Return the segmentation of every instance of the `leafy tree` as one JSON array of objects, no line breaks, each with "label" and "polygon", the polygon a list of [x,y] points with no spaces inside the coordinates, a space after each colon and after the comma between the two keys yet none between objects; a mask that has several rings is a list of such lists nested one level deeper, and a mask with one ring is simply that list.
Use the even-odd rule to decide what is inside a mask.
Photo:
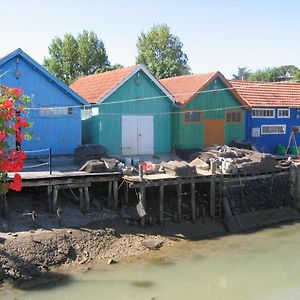
[{"label": "leafy tree", "polygon": [[236,80],[247,80],[249,76],[251,73],[251,71],[246,67],[238,67],[238,72],[237,74],[233,74],[233,79]]},{"label": "leafy tree", "polygon": [[292,80],[296,73],[300,71],[298,68],[292,65],[282,65],[284,66],[276,67],[270,67],[263,69],[259,69],[255,72],[251,73],[248,79],[254,81],[267,81],[272,82],[283,81],[287,81]]},{"label": "leafy tree", "polygon": [[103,72],[110,68],[110,63],[107,56],[105,47],[101,39],[99,39],[95,33],[85,30],[76,37],[71,34],[65,34],[63,38],[55,37],[48,48],[50,57],[44,59],[44,66],[51,72],[67,84],[69,84],[79,77],[85,75],[89,75],[94,73],[99,70]]},{"label": "leafy tree", "polygon": [[300,82],[300,70],[296,72],[293,79],[297,82]]},{"label": "leafy tree", "polygon": [[148,33],[141,32],[137,42],[138,55],[136,59],[136,64],[144,64],[151,73],[159,79],[186,74],[190,74],[190,68],[187,64],[188,58],[182,49],[183,45],[179,38],[170,33],[170,28],[165,24],[158,25],[154,25]]}]

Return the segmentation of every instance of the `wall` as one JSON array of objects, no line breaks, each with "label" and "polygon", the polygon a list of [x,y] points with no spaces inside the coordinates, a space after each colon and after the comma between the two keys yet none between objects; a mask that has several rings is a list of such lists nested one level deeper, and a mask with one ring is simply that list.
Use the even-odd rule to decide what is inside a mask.
[{"label": "wall", "polygon": [[[236,107],[242,106],[229,90],[223,90],[225,91],[220,91],[205,93],[200,93],[180,111],[186,110],[204,110],[204,119],[225,119],[225,110],[218,110],[216,109],[235,107],[234,110],[238,110],[242,112],[243,120],[240,124],[225,124],[224,133],[224,140],[225,144],[230,144],[234,139],[245,140],[245,109]],[[183,113],[175,115],[174,120],[174,138],[175,148],[180,149],[185,149],[200,148],[204,147],[204,127],[203,122],[192,124],[183,123]],[[205,91],[215,90],[215,88],[220,89],[226,88],[225,84],[217,77],[217,81],[209,84],[204,90]]]},{"label": "wall", "polygon": [[[99,106],[100,112],[98,116],[94,116],[88,119],[83,121],[84,132],[88,135],[82,139],[84,143],[97,143],[107,148],[110,155],[120,155],[122,152],[122,127],[121,125],[122,115],[154,115],[154,153],[157,154],[171,153],[171,139],[172,135],[171,130],[172,125],[170,112],[171,112],[173,105],[169,98],[153,83],[143,71],[139,71],[140,75],[135,74],[101,104]],[[125,100],[131,100],[136,99],[138,100],[129,102]],[[146,99],[154,97],[153,99]],[[123,103],[120,101],[126,101]]]},{"label": "wall", "polygon": [[[247,132],[248,140],[253,144],[261,151],[263,152],[276,153],[277,146],[280,144],[287,147],[290,135],[292,131],[292,126],[300,126],[300,112],[295,108],[290,108],[290,118],[277,118],[277,108],[275,114],[275,118],[251,118],[251,111],[248,112],[249,125],[247,127]],[[260,135],[260,137],[252,137],[251,132],[252,128],[261,128],[261,125],[271,125],[273,124],[286,125],[286,134],[268,134]],[[300,146],[300,133],[295,134],[296,140],[298,145]],[[294,145],[294,143],[291,144]]]},{"label": "wall", "polygon": [[[41,117],[39,110],[30,110],[26,119],[33,123],[30,132],[33,138],[29,141],[25,141],[22,145],[23,150],[36,150],[51,147],[53,154],[64,154],[73,153],[74,149],[81,144],[81,131],[80,108],[73,108],[72,114],[64,116]],[[29,107],[37,108],[45,105],[50,106],[70,106],[79,105],[70,96],[66,94],[52,82],[50,82],[46,76],[22,59],[21,58],[17,66],[15,57],[0,68],[0,74],[4,74],[0,79],[0,84],[12,87],[22,88],[25,94],[31,97],[32,101]],[[15,73],[17,67],[21,75],[17,80]]]}]

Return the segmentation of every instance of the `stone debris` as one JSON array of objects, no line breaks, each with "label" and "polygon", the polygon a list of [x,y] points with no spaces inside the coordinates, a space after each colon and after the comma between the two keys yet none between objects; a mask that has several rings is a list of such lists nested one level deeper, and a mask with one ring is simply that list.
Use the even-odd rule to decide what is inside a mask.
[{"label": "stone debris", "polygon": [[161,163],[166,173],[173,176],[183,176],[181,177],[189,176],[193,176],[197,175],[196,167],[195,166],[191,166],[190,164],[184,161],[177,161],[173,160],[175,161],[163,162]]},{"label": "stone debris", "polygon": [[113,259],[109,259],[107,263],[109,265],[113,264],[117,264],[117,261]]},{"label": "stone debris", "polygon": [[163,241],[161,240],[144,240],[143,242],[142,240],[142,245],[147,248],[152,250],[156,250],[160,249],[163,245]]}]

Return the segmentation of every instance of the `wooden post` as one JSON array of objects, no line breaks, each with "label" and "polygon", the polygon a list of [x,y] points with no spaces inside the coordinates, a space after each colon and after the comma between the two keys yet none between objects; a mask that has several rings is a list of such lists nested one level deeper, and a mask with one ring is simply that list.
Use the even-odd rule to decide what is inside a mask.
[{"label": "wooden post", "polygon": [[[145,189],[143,185],[140,187],[139,194],[139,200],[143,205],[144,210],[146,211],[146,204]],[[146,216],[142,216],[140,222],[142,226],[144,226],[146,221]]]},{"label": "wooden post", "polygon": [[86,204],[86,212],[90,211],[89,210],[90,202],[89,191],[88,187],[84,187],[84,193]]},{"label": "wooden post", "polygon": [[196,220],[196,214],[195,197],[195,183],[193,179],[192,178],[191,187],[191,205],[192,221],[195,222]]},{"label": "wooden post", "polygon": [[179,182],[177,186],[177,216],[178,222],[181,222],[181,214],[182,210],[181,206],[182,200],[182,185],[179,180]]},{"label": "wooden post", "polygon": [[125,196],[124,194],[125,198],[125,205],[128,206],[129,196],[129,184],[125,182]]},{"label": "wooden post", "polygon": [[80,196],[80,207],[81,211],[85,212],[84,211],[84,197],[83,188],[79,188]]},{"label": "wooden post", "polygon": [[52,208],[52,192],[53,188],[50,184],[47,188],[48,205],[48,212],[51,212]]},{"label": "wooden post", "polygon": [[211,168],[210,168],[212,176],[211,174],[210,194],[210,215],[214,220],[215,214],[215,187],[216,177],[215,179],[216,173],[216,164],[212,159],[211,162]]},{"label": "wooden post", "polygon": [[52,202],[52,212],[55,213],[56,213],[57,207],[58,194],[58,190],[55,185],[54,187],[53,185],[53,190],[52,197],[53,195]]},{"label": "wooden post", "polygon": [[159,220],[160,224],[163,224],[164,220],[164,215],[163,217],[164,211],[164,187],[162,184],[159,188]]},{"label": "wooden post", "polygon": [[0,216],[5,216],[8,212],[8,207],[7,198],[5,194],[4,195],[0,195]]},{"label": "wooden post", "polygon": [[112,208],[112,181],[109,181],[108,184],[108,199],[107,206],[109,209]]},{"label": "wooden post", "polygon": [[113,200],[114,200],[113,204],[113,208],[116,209],[118,208],[118,182],[116,179],[113,183]]}]

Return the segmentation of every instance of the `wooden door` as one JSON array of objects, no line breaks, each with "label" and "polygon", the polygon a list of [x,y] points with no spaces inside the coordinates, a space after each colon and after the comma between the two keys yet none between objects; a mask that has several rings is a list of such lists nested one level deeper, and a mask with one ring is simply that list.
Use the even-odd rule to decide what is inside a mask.
[{"label": "wooden door", "polygon": [[154,145],[153,124],[153,116],[138,116],[138,154],[143,155],[150,154],[154,154]]},{"label": "wooden door", "polygon": [[137,154],[138,151],[137,146],[138,148],[137,134],[138,136],[137,120],[137,116],[122,116],[122,155],[132,155]]},{"label": "wooden door", "polygon": [[204,143],[205,147],[208,147],[216,144],[219,145],[223,145],[224,143],[224,127],[225,123],[223,119],[208,119],[204,120]]}]

